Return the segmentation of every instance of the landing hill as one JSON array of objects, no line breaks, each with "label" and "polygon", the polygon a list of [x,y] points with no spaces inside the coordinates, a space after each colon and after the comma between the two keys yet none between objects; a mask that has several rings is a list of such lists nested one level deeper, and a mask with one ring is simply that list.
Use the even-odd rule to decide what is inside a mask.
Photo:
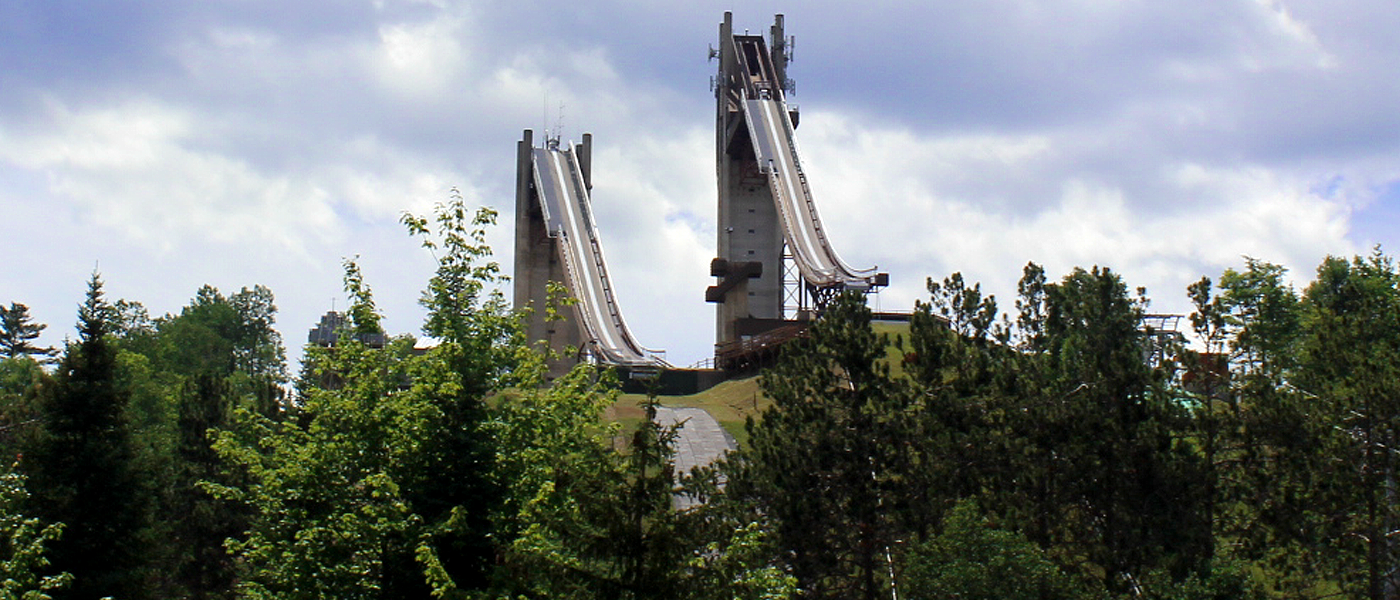
[{"label": "landing hill", "polygon": [[[700,393],[682,396],[662,396],[658,398],[661,405],[671,407],[696,407],[705,409],[730,433],[741,446],[747,444],[747,433],[744,426],[747,417],[761,418],[762,412],[772,404],[771,400],[764,395],[759,382],[760,375],[726,381]],[[892,374],[899,376],[903,374],[900,341],[908,336],[909,324],[905,322],[877,322],[872,325],[877,334],[888,334],[890,341],[886,358],[891,367]],[[646,398],[645,394],[622,394],[606,416],[627,426],[641,422],[645,413],[641,407]]]}]

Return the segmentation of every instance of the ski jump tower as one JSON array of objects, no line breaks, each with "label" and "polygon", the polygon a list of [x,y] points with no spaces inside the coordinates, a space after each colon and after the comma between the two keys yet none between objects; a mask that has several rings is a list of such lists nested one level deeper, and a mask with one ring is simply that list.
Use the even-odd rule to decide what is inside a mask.
[{"label": "ski jump tower", "polygon": [[807,320],[835,294],[846,289],[870,291],[888,284],[888,274],[849,268],[829,245],[798,158],[794,134],[798,118],[797,111],[788,107],[785,96],[794,87],[786,75],[792,41],[784,37],[783,15],[776,15],[766,45],[763,35],[734,34],[731,12],[726,12],[719,33],[719,48],[711,50],[711,59],[718,58],[718,73],[712,84],[717,101],[716,128],[718,195],[718,257],[711,262],[711,275],[720,279],[705,291],[706,302],[717,303],[716,346],[723,346],[782,326],[792,320]]},{"label": "ski jump tower", "polygon": [[[643,348],[633,337],[623,319],[615,297],[591,209],[591,177],[592,135],[585,133],[580,144],[563,144],[557,139],[547,139],[542,147],[534,147],[532,131],[526,129],[517,145],[517,176],[514,307],[533,309],[528,325],[529,339],[544,342],[561,357],[549,366],[551,379],[563,374],[586,355],[600,363],[623,366],[635,371],[668,367],[661,352]],[[545,311],[550,299],[551,283],[556,284],[575,301],[572,307],[558,307],[561,320],[547,321]]]}]

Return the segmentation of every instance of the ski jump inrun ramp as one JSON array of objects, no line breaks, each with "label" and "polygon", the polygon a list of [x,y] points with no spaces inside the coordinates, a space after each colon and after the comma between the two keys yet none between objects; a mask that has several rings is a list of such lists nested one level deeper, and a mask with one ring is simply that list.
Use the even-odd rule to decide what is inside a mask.
[{"label": "ski jump inrun ramp", "polygon": [[[771,52],[762,36],[734,35],[728,12],[721,29],[720,71],[715,90],[718,101],[719,257],[711,266],[711,274],[722,279],[706,291],[706,300],[718,303],[716,344],[732,342],[784,321],[784,260],[790,260],[800,278],[801,291],[819,299],[842,289],[868,291],[886,285],[889,277],[872,269],[856,270],[840,259],[828,240],[802,167],[795,139],[795,115],[783,96],[788,89],[781,15],[775,21]],[[558,351],[571,346],[592,355],[598,362],[635,367],[668,367],[662,353],[640,346],[626,325],[616,299],[591,208],[591,134],[575,145],[548,138],[542,146],[535,147],[529,129],[518,144],[517,171],[515,306],[534,306],[537,313],[530,325],[530,339],[543,340]],[[561,282],[576,300],[571,324],[547,323],[538,314],[548,302],[548,282]]]}]

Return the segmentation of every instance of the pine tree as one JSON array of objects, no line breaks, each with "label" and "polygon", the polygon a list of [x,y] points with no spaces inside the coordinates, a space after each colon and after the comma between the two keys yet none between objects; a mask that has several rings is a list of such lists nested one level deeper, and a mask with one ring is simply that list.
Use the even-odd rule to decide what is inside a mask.
[{"label": "pine tree", "polygon": [[174,564],[173,580],[188,599],[232,598],[235,573],[233,559],[224,548],[225,540],[238,538],[247,526],[247,514],[232,503],[215,499],[202,487],[208,483],[227,484],[237,482],[213,450],[209,432],[224,430],[231,426],[234,399],[226,379],[209,373],[196,377],[185,385],[178,400],[176,459],[171,489],[167,490],[169,518]]},{"label": "pine tree", "polygon": [[9,307],[0,306],[0,355],[9,358],[27,356],[46,359],[57,353],[53,347],[37,347],[33,343],[47,326],[33,322],[26,305],[12,302]]},{"label": "pine tree", "polygon": [[785,351],[777,366],[765,374],[760,383],[774,403],[759,422],[749,422],[750,448],[739,456],[730,484],[732,494],[755,499],[759,510],[775,522],[777,543],[790,553],[791,566],[801,588],[813,598],[881,598],[889,596],[890,553],[908,526],[904,520],[912,491],[907,481],[909,432],[902,417],[910,402],[904,388],[889,376],[888,366],[882,362],[889,340],[871,330],[871,313],[858,293],[845,293],[835,299],[810,330],[810,338],[796,342]]},{"label": "pine tree", "polygon": [[1179,578],[1199,567],[1209,549],[1209,527],[1196,509],[1201,501],[1201,466],[1196,451],[1184,434],[1188,432],[1185,409],[1164,389],[1162,376],[1143,359],[1147,341],[1140,325],[1144,300],[1131,297],[1119,275],[1097,266],[1091,270],[1076,269],[1047,290],[1045,375],[1044,387],[1054,408],[1044,426],[1051,432],[1047,449],[1064,458],[1063,467],[1049,477],[1064,503],[1057,510],[1067,525],[1065,542],[1076,545],[1104,571],[1103,583],[1110,591],[1124,591],[1153,569],[1168,568]]},{"label": "pine tree", "polygon": [[1391,260],[1377,250],[1372,256],[1351,260],[1328,257],[1318,269],[1317,278],[1304,293],[1305,325],[1297,384],[1312,396],[1310,417],[1322,424],[1314,451],[1324,460],[1318,483],[1310,491],[1309,503],[1325,521],[1325,535],[1335,574],[1348,592],[1375,600],[1395,597],[1400,591],[1400,544],[1395,533],[1400,527],[1400,506],[1397,502],[1397,476],[1400,472],[1400,352],[1400,276]]},{"label": "pine tree", "polygon": [[133,465],[134,453],[124,414],[129,396],[118,383],[116,354],[107,337],[109,308],[103,297],[101,280],[95,273],[89,281],[87,296],[79,311],[78,342],[68,347],[60,362],[56,382],[43,404],[43,431],[21,466],[30,473],[31,512],[49,521],[64,523],[64,536],[53,545],[52,562],[55,568],[73,574],[73,586],[54,597],[87,599],[108,596],[131,599],[144,597],[145,555],[140,539],[148,522],[147,503]]}]

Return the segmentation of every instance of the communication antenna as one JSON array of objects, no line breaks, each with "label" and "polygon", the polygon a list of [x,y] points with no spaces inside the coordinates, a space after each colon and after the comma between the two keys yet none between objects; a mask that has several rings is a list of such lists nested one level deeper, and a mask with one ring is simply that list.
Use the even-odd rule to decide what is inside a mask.
[{"label": "communication antenna", "polygon": [[561,101],[559,105],[558,113],[558,117],[555,124],[554,133],[553,137],[557,140],[562,140],[562,130],[564,125],[565,103]]}]

